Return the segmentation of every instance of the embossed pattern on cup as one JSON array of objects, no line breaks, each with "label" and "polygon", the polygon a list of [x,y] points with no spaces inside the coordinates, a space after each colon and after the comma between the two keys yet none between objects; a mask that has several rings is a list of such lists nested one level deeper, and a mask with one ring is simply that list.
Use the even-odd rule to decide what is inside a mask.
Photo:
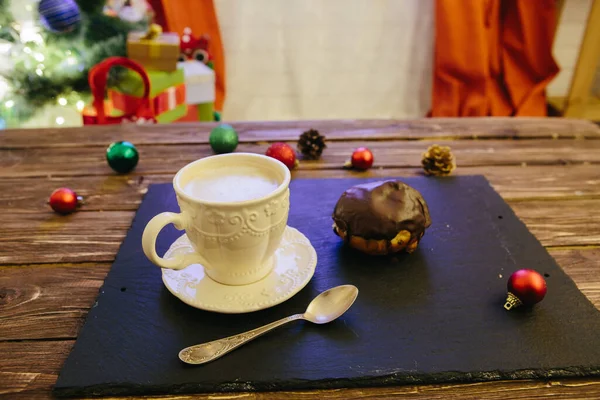
[{"label": "embossed pattern on cup", "polygon": [[[280,243],[287,224],[289,209],[289,184],[291,177],[289,169],[281,162],[271,157],[247,153],[231,153],[203,158],[184,167],[174,176],[173,183],[181,213],[162,213],[154,217],[145,228],[142,239],[144,252],[152,262],[163,268],[179,270],[195,263],[201,263],[209,277],[222,284],[243,285],[255,282],[265,277],[273,268],[273,256]],[[158,257],[155,247],[156,237],[162,228],[172,222],[179,230],[184,229],[194,249],[193,253],[167,258]],[[245,186],[249,192],[253,189],[252,180],[258,177],[273,182],[274,190],[263,196],[241,201],[228,201],[229,182],[239,182],[230,189],[240,190],[239,186]],[[213,181],[220,174],[233,174],[236,178],[217,181],[219,192],[202,191],[189,193],[185,191],[186,185],[208,176]],[[203,200],[202,194],[219,193],[218,200]],[[230,196],[237,199],[241,196]]]},{"label": "embossed pattern on cup", "polygon": [[277,195],[249,205],[224,209],[221,205],[209,205],[191,201],[178,195],[178,200],[182,213],[186,215],[187,220],[186,232],[195,250],[211,265],[206,272],[210,277],[219,282],[229,284],[240,284],[257,281],[267,275],[272,268],[272,256],[280,242],[287,223],[289,210],[289,188]]}]

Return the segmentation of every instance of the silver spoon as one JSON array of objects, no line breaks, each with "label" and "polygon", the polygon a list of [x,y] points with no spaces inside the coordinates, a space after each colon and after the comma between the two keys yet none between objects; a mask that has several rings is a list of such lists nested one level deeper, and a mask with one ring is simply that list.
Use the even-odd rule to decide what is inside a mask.
[{"label": "silver spoon", "polygon": [[185,348],[179,352],[179,358],[184,362],[190,364],[203,364],[219,358],[246,343],[272,330],[289,322],[302,319],[317,324],[323,324],[328,323],[336,319],[346,312],[354,302],[358,295],[358,289],[352,285],[342,285],[327,290],[318,295],[308,306],[304,314],[296,314],[255,329],[229,337]]}]

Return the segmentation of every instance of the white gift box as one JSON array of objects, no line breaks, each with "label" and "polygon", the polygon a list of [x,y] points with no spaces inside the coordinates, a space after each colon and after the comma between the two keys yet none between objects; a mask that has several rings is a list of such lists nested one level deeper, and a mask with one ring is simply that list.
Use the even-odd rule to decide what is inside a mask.
[{"label": "white gift box", "polygon": [[186,104],[191,105],[209,103],[215,102],[215,75],[213,70],[200,61],[192,60],[181,62],[178,63],[178,67],[184,70],[186,93]]}]

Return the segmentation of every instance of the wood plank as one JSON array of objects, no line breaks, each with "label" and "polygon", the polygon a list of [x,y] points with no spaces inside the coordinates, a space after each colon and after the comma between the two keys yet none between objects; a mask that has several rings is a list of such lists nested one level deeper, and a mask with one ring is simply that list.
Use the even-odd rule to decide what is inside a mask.
[{"label": "wood plank", "polygon": [[[61,216],[49,211],[38,213],[11,213],[5,216],[0,227],[0,265],[15,264],[103,261],[109,262],[113,260],[129,228],[134,215],[134,211],[77,212],[67,216]],[[600,245],[600,214],[589,211],[600,209],[600,199],[580,199],[582,200],[544,201],[540,200],[523,202],[519,201],[509,202],[517,215],[522,219],[532,233],[546,246],[575,246]]]},{"label": "wood plank", "polygon": [[[0,268],[0,320],[3,328],[0,332],[0,341],[32,339],[68,339],[75,338],[79,329],[95,299],[106,275],[110,267],[110,263],[95,263],[79,265],[49,265],[9,266]],[[549,252],[572,278],[580,289],[596,307],[600,309],[600,249],[572,250],[553,249]]]},{"label": "wood plank", "polygon": [[[600,140],[538,140],[532,141],[510,140],[450,141],[370,142],[369,147],[374,153],[375,161],[374,168],[395,168],[420,167],[422,154],[430,144],[437,143],[451,146],[459,166],[517,166],[525,164],[530,165],[562,165],[592,163],[600,163]],[[0,150],[0,178],[45,177],[115,175],[106,162],[104,149],[95,147],[86,147],[75,150],[68,148],[21,149]],[[140,163],[130,175],[159,174],[173,174],[188,163],[213,154],[208,145],[192,145],[153,146],[147,145],[138,146],[140,153]],[[328,169],[341,169],[359,144],[350,142],[331,142],[319,161],[300,161],[299,170]],[[238,147],[238,151],[264,154],[269,144],[243,144]]]},{"label": "wood plank", "polygon": [[571,201],[547,201],[515,202],[509,203],[517,215],[544,246],[600,245],[600,214],[590,210],[600,210],[600,200],[573,200]]},{"label": "wood plank", "polygon": [[57,375],[34,373],[18,373],[4,372],[0,371],[0,397],[10,399],[25,399],[50,398],[50,393],[48,392],[57,379]]},{"label": "wood plank", "polygon": [[[98,292],[110,267],[110,263],[98,264],[26,266],[12,268],[0,267],[0,326],[0,342],[6,340],[75,338],[89,310],[97,296]],[[4,359],[2,366],[6,365],[8,360]],[[11,372],[29,372],[19,370]]]},{"label": "wood plank", "polygon": [[22,342],[0,342],[0,356],[3,360],[0,366],[0,397],[10,395],[11,399],[23,399],[50,398],[50,391],[56,380],[60,369],[74,344],[75,340],[58,340],[37,342],[28,341]]},{"label": "wood plank", "polygon": [[557,248],[548,250],[552,256],[563,269],[574,281],[578,287],[595,306],[600,310],[600,249],[578,250],[565,250]]},{"label": "wood plank", "polygon": [[[333,399],[356,400],[365,398],[374,399],[391,399],[389,398],[442,400],[453,399],[476,399],[503,400],[509,398],[515,400],[544,400],[550,398],[560,400],[579,400],[600,398],[600,381],[590,378],[585,379],[572,379],[554,380],[550,382],[529,380],[525,381],[509,381],[489,382],[470,384],[452,384],[419,386],[415,385],[351,389],[338,389],[318,391],[286,392],[270,392],[250,393],[246,392],[224,393],[211,393],[188,395],[175,395],[144,397],[101,397],[105,400],[159,399],[166,400],[254,400],[323,399]],[[31,400],[54,399],[50,392],[57,375],[43,375],[41,379],[23,388],[18,388],[19,392],[12,392],[9,387],[4,393],[9,394],[11,400]],[[0,372],[0,378],[5,374]]]},{"label": "wood plank", "polygon": [[[96,296],[98,288],[108,269],[108,264],[92,264],[84,266],[24,266],[17,268],[0,268],[0,286],[5,293],[22,288],[23,281],[35,289],[21,291],[40,294],[33,296],[12,296],[0,304],[0,319],[3,325],[2,340],[20,340],[0,342],[0,357],[3,361],[0,365],[0,394],[9,395],[13,398],[50,398],[50,389],[73,344],[74,340],[53,340],[31,341],[22,339],[47,339],[74,336]],[[396,396],[437,399],[470,396],[500,399],[510,394],[510,398],[546,398],[551,395],[561,399],[574,399],[600,395],[600,380],[582,379],[570,379],[550,382],[530,381],[493,382],[461,385],[406,386],[386,388],[352,389],[297,393],[285,392],[280,393],[228,394],[175,397],[179,399],[206,398],[242,398],[259,399],[301,396],[337,399],[361,398],[365,396],[376,398]],[[600,249],[590,250],[552,250],[551,253],[596,307],[600,308]],[[83,315],[73,312],[54,312],[65,308],[79,310]],[[10,336],[6,336],[3,332],[10,332]],[[40,317],[45,323],[40,324]],[[0,296],[4,300],[8,296]]]},{"label": "wood plank", "polygon": [[[38,296],[13,300],[0,306],[0,317],[5,331],[16,332],[11,340],[63,338],[77,330],[83,317],[72,313],[54,313],[67,305],[87,311],[95,299],[97,288],[109,265],[91,265],[85,266],[28,266],[0,269],[0,287],[9,289],[21,286],[23,281],[37,288]],[[457,384],[320,391],[303,392],[210,394],[195,396],[178,396],[177,399],[207,398],[247,398],[251,399],[284,398],[296,396],[338,399],[361,398],[365,396],[376,398],[396,397],[440,399],[465,397],[499,399],[510,397],[516,399],[542,399],[550,396],[561,399],[594,398],[600,396],[600,379],[568,379],[557,381],[510,381],[467,384]],[[73,340],[50,340],[34,341],[18,341],[0,342],[0,359],[4,360],[0,365],[0,394],[8,395],[12,398],[50,398],[50,389],[73,344]],[[588,250],[550,250],[552,254],[596,307],[600,308],[600,249]],[[45,314],[43,325],[39,323],[40,314]]]},{"label": "wood plank", "polygon": [[[309,129],[317,129],[331,141],[342,140],[389,140],[501,138],[600,138],[600,128],[588,121],[556,118],[491,118],[439,118],[408,120],[328,120],[302,121],[242,122],[229,122],[237,129],[242,143],[269,141],[296,141],[302,132]],[[0,148],[32,148],[63,147],[80,148],[84,146],[106,146],[113,141],[128,140],[138,145],[145,144],[207,144],[210,131],[217,123],[179,123],[175,124],[150,126],[122,125],[98,126],[79,128],[22,129],[5,130],[0,138]]]},{"label": "wood plank", "polygon": [[4,217],[0,229],[0,264],[58,263],[67,262],[112,261],[125,236],[135,213],[127,211],[97,212],[79,212],[66,216],[62,216],[49,211],[45,213],[33,214],[9,214]]},{"label": "wood plank", "polygon": [[[136,211],[149,184],[172,182],[173,174],[150,175],[134,176],[114,175],[110,176],[32,178],[24,180],[18,191],[14,190],[15,180],[10,178],[0,179],[0,209],[10,209],[11,213],[48,212],[47,198],[53,190],[59,187],[70,187],[85,198],[85,204],[81,210],[88,211]],[[509,166],[487,167],[461,167],[456,170],[456,175],[484,175],[505,199],[512,200],[575,198],[591,198],[600,197],[600,168],[592,165],[573,165],[569,166]],[[363,172],[348,170],[295,170],[292,174],[293,179],[315,178],[386,177],[405,177],[422,175],[422,168],[397,168],[385,169],[376,168]]]}]

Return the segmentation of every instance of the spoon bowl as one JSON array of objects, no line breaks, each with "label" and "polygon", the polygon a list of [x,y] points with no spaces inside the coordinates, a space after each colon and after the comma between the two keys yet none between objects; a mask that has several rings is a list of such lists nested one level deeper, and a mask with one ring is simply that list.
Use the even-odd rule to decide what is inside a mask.
[{"label": "spoon bowl", "polygon": [[331,322],[342,315],[352,306],[358,295],[358,289],[352,285],[342,285],[325,291],[321,293],[311,301],[303,315],[304,319],[316,324],[323,324]]},{"label": "spoon bowl", "polygon": [[261,327],[243,333],[209,342],[188,347],[179,352],[179,358],[184,362],[190,364],[203,364],[219,358],[246,343],[272,330],[289,322],[302,319],[317,324],[323,324],[328,323],[338,318],[342,315],[352,306],[358,295],[358,289],[352,285],[342,285],[327,290],[321,293],[311,301],[306,310],[305,313],[292,315]]}]

